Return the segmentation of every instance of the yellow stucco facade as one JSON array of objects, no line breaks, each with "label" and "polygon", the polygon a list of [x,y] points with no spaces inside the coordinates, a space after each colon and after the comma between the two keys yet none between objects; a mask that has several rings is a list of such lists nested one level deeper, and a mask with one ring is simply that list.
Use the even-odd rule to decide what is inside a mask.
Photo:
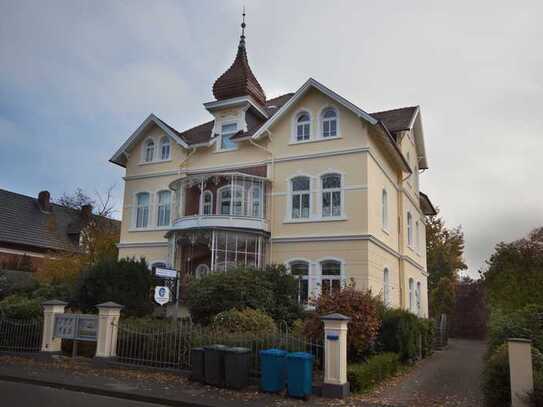
[{"label": "yellow stucco facade", "polygon": [[[295,95],[296,100],[281,111],[260,137],[241,139],[234,150],[219,151],[220,137],[194,146],[185,146],[153,121],[149,122],[123,151],[123,163],[126,167],[119,257],[145,257],[150,264],[158,262],[177,267],[171,244],[171,231],[181,226],[177,220],[183,217],[178,208],[185,192],[171,194],[171,207],[167,224],[159,227],[160,192],[169,190],[173,182],[200,173],[226,173],[252,167],[265,166],[264,218],[269,226],[265,232],[265,262],[290,265],[294,260],[309,264],[308,281],[309,295],[319,295],[322,283],[322,263],[332,259],[341,265],[340,277],[343,284],[352,281],[360,288],[385,296],[389,306],[407,308],[423,316],[428,316],[426,258],[425,221],[419,201],[418,160],[419,155],[413,128],[395,134],[396,150],[385,146],[386,134],[375,124],[363,118],[341,100],[310,86],[302,93]],[[293,201],[292,180],[297,177],[309,179],[309,210],[300,218],[293,218]],[[324,216],[323,177],[327,174],[339,174],[342,185],[336,189],[336,216]],[[215,119],[214,129],[221,129],[221,123],[243,120],[243,108],[216,109],[212,112]],[[323,113],[328,107],[336,111],[336,136],[322,138]],[[145,162],[149,140],[153,141],[155,154],[160,155],[161,142],[169,139],[169,159]],[[304,112],[309,115],[310,140],[296,141],[297,119]],[[148,193],[147,218],[137,212],[137,193]],[[398,164],[402,157],[413,170],[411,174]],[[229,219],[229,226],[236,225],[237,219]],[[146,220],[144,228],[138,224]]]}]

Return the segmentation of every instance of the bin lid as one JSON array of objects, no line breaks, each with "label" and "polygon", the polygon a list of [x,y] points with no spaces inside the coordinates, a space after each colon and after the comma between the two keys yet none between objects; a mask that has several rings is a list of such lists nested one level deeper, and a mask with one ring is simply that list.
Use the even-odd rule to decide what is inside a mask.
[{"label": "bin lid", "polygon": [[250,353],[251,350],[249,348],[241,347],[233,347],[225,349],[225,352],[238,353]]},{"label": "bin lid", "polygon": [[216,350],[223,351],[229,348],[225,345],[219,344],[212,344],[214,345],[209,345],[204,347],[205,350]]},{"label": "bin lid", "polygon": [[291,352],[293,353],[288,353],[287,358],[292,359],[312,359],[315,357],[311,354],[306,352]]},{"label": "bin lid", "polygon": [[285,351],[284,350],[271,348],[272,349],[268,349],[260,351],[260,354],[263,355],[268,355],[273,356],[282,357],[286,356],[287,352]]}]

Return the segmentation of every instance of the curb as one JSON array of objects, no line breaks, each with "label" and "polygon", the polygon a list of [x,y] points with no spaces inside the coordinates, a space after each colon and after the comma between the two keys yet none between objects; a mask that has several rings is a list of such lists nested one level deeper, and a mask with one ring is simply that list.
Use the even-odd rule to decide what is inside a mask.
[{"label": "curb", "polygon": [[171,399],[124,392],[119,391],[102,389],[94,387],[83,386],[49,381],[16,376],[2,375],[0,377],[0,381],[4,381],[16,383],[21,383],[66,390],[123,399],[170,406],[189,407],[213,407],[214,405],[210,404],[189,402],[176,399]]}]

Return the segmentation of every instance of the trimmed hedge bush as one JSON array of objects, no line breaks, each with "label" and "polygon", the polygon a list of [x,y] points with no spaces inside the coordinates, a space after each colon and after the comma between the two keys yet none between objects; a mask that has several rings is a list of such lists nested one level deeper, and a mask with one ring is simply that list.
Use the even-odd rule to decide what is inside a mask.
[{"label": "trimmed hedge bush", "polygon": [[373,387],[387,378],[396,374],[401,366],[399,355],[395,353],[383,353],[371,357],[364,363],[349,365],[347,374],[351,390],[354,393],[363,393],[372,389]]},{"label": "trimmed hedge bush", "polygon": [[13,294],[0,301],[0,317],[3,316],[13,319],[36,319],[41,318],[43,313],[41,305],[43,299],[38,297],[34,298],[30,298],[24,295]]},{"label": "trimmed hedge bush", "polygon": [[422,357],[425,358],[429,356],[433,353],[433,344],[436,331],[435,321],[429,319],[425,319],[419,318],[419,330],[421,335],[422,343],[421,349],[422,351]]},{"label": "trimmed hedge bush", "polygon": [[402,362],[407,362],[416,359],[418,355],[418,341],[420,330],[419,319],[413,314],[407,311],[398,309],[390,309],[383,312],[381,328],[379,332],[378,345],[378,350],[386,352],[393,352],[398,354]]},{"label": "trimmed hedge bush", "polygon": [[297,281],[292,275],[288,274],[286,268],[281,265],[270,265],[263,269],[241,267],[236,269],[230,270],[226,273],[211,273],[200,279],[191,281],[187,290],[187,302],[193,320],[197,323],[206,325],[211,323],[217,314],[234,308],[239,309],[249,308],[262,310],[276,321],[285,321],[290,324],[303,316],[303,310],[297,301]]},{"label": "trimmed hedge bush", "polygon": [[[482,386],[485,402],[485,406],[490,407],[508,407],[511,405],[510,382],[510,374],[507,344],[502,344],[488,357],[483,371]],[[534,370],[540,372],[543,368],[543,355],[534,347],[532,347],[532,358]]]},{"label": "trimmed hedge bush", "polygon": [[276,334],[277,328],[272,318],[263,311],[247,308],[243,310],[232,309],[218,314],[214,319],[213,323],[213,327],[219,331],[223,331],[227,333],[237,333],[267,335]]}]

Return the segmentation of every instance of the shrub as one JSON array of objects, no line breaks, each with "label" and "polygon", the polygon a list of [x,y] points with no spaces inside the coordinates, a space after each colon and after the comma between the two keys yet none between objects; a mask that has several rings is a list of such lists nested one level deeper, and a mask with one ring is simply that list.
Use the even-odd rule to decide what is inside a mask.
[{"label": "shrub", "polygon": [[1,299],[13,294],[29,294],[38,287],[38,282],[34,280],[30,272],[21,271],[1,270],[0,273],[0,299]]},{"label": "shrub", "polygon": [[17,319],[32,319],[41,318],[42,314],[42,310],[41,305],[42,299],[38,298],[32,298],[22,295],[15,294],[7,297],[4,300],[0,301],[0,316],[4,316],[8,318]]},{"label": "shrub", "polygon": [[126,259],[117,260],[107,259],[99,262],[92,266],[80,275],[77,288],[76,300],[79,304],[82,310],[87,311],[91,309],[97,304],[109,301],[116,302],[124,306],[124,310],[127,315],[141,316],[152,312],[153,306],[151,299],[152,274],[144,260]]},{"label": "shrub", "polygon": [[276,333],[277,328],[272,318],[265,313],[259,310],[256,310],[249,308],[241,310],[233,309],[219,313],[214,319],[213,324],[213,328],[219,331],[223,331],[227,333],[240,333],[247,334],[270,335]]},{"label": "shrub", "polygon": [[372,296],[371,292],[356,290],[354,286],[348,286],[338,291],[328,294],[323,293],[315,302],[315,312],[308,317],[304,326],[304,334],[314,338],[323,338],[323,324],[320,317],[324,315],[336,312],[350,317],[347,341],[348,351],[348,356],[350,361],[361,360],[367,355],[373,346],[379,330],[380,322],[378,310],[380,302],[378,298]]},{"label": "shrub", "polygon": [[[502,344],[487,358],[483,372],[482,381],[482,386],[485,402],[485,406],[490,407],[508,407],[511,405],[510,382],[510,375],[507,344]],[[532,358],[534,369],[538,371],[543,368],[543,355],[534,347],[532,347]]]},{"label": "shrub", "polygon": [[239,268],[230,270],[226,273],[211,273],[200,279],[191,281],[187,291],[187,303],[192,317],[195,322],[205,325],[211,323],[217,314],[232,309],[242,309],[249,308],[262,310],[276,321],[285,321],[291,323],[303,315],[303,311],[297,302],[297,283],[295,278],[286,272],[285,267],[272,265],[261,270],[253,268]]},{"label": "shrub", "polygon": [[488,354],[492,354],[497,347],[506,342],[507,338],[527,338],[532,340],[533,345],[543,352],[543,326],[540,321],[543,315],[543,305],[538,305],[532,304],[513,312],[506,314],[498,310],[494,310],[491,315],[488,327],[488,335],[489,339],[488,348]]},{"label": "shrub", "polygon": [[434,338],[436,329],[434,321],[429,319],[424,319],[420,318],[419,321],[419,331],[421,335],[422,342],[421,347],[422,353],[422,357],[427,357],[432,354]]},{"label": "shrub", "polygon": [[532,404],[537,407],[543,406],[543,370],[539,370],[534,372],[534,390],[530,395],[529,393],[529,398]]},{"label": "shrub", "polygon": [[364,363],[349,365],[347,374],[351,390],[354,393],[361,393],[366,392],[385,379],[396,374],[401,365],[399,355],[392,353],[382,353],[371,357]]},{"label": "shrub", "polygon": [[392,309],[384,312],[378,342],[378,349],[387,352],[393,352],[398,354],[402,362],[413,360],[418,356],[418,336],[420,332],[419,321],[415,315],[405,310]]}]

